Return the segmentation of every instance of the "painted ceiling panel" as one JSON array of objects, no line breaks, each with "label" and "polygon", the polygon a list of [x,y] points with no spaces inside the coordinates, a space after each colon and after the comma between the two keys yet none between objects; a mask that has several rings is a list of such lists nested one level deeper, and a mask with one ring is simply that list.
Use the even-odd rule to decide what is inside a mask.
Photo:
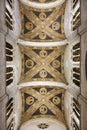
[{"label": "painted ceiling panel", "polygon": [[56,87],[54,86],[55,87],[47,86],[29,86],[31,87],[26,87],[21,89],[22,101],[22,120],[20,121],[24,122],[32,118],[41,117],[51,117],[56,118],[60,121],[64,123],[65,122],[64,117],[64,101],[65,89]]},{"label": "painted ceiling panel", "polygon": [[59,82],[66,83],[65,77],[64,74],[64,53],[66,46],[67,45],[62,46],[52,47],[35,47],[19,45],[19,46],[21,53],[21,64],[22,62],[21,69],[21,74],[20,83],[32,81],[54,81]]},{"label": "painted ceiling panel", "polygon": [[20,37],[21,39],[25,40],[38,42],[39,41],[43,42],[46,41],[59,41],[64,40],[66,39],[64,29],[64,15],[65,7],[65,3],[61,4],[63,5],[60,5],[57,7],[50,9],[38,9],[29,7],[22,4],[20,4],[21,8],[21,17],[22,29]]}]

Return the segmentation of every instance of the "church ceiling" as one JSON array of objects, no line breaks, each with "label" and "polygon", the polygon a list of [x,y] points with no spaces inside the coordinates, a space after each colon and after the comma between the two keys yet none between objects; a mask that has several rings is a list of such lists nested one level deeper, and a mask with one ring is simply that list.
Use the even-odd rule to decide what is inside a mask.
[{"label": "church ceiling", "polygon": [[[22,4],[20,4],[21,16],[21,20],[22,26],[20,38],[24,40],[39,42],[40,40],[41,42],[48,41],[60,41],[65,39],[66,37],[65,38],[64,25],[64,17],[65,7],[65,3],[63,3],[63,4],[51,9],[39,9],[26,6]],[[49,0],[45,0],[45,2],[47,1]],[[38,3],[39,0],[37,0]]]},{"label": "church ceiling", "polygon": [[55,87],[47,86],[30,86],[28,87],[23,88],[19,91],[21,91],[22,101],[22,115],[21,122],[24,122],[30,119],[40,117],[48,117],[55,118],[64,123],[65,123],[64,116],[64,101],[65,89],[56,87],[54,86]]},{"label": "church ceiling", "polygon": [[24,82],[35,81],[55,81],[59,82],[66,83],[66,82],[64,74],[64,53],[66,45],[54,47],[35,47],[19,45],[21,53],[21,74],[20,83]]}]

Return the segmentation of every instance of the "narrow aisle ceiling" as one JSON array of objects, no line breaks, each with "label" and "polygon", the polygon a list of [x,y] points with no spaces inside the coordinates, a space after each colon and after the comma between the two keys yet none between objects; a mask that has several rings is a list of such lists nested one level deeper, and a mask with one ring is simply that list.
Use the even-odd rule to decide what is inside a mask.
[{"label": "narrow aisle ceiling", "polygon": [[64,68],[64,54],[66,46],[66,45],[54,47],[37,47],[27,46],[19,45],[21,54],[21,74],[20,83],[32,81],[54,81],[63,83],[67,84],[65,77]]},{"label": "narrow aisle ceiling", "polygon": [[59,41],[64,40],[66,39],[64,29],[64,15],[66,2],[62,3],[64,4],[58,6],[54,8],[46,9],[39,9],[30,7],[25,5],[21,3],[20,2],[21,14],[21,18],[22,28],[20,37],[21,39],[29,41],[42,42],[47,41],[45,42],[51,41],[51,42],[55,41]]},{"label": "narrow aisle ceiling", "polygon": [[[23,83],[35,81],[52,81],[59,82],[67,84],[65,77],[64,66],[64,55],[65,49],[67,45],[58,46],[52,47],[42,47],[19,45],[21,56],[21,75],[20,82],[18,83]],[[48,44],[48,42],[61,41],[65,40],[66,38],[64,30],[64,17],[66,2],[53,8],[45,9],[34,8],[26,5],[20,2],[21,22],[21,32],[20,39],[31,42],[45,42],[45,44]],[[54,86],[27,86],[27,88],[25,84],[25,87],[20,89],[20,91],[22,99],[22,113],[21,124],[32,119],[38,119],[39,117],[43,118],[41,117],[52,119],[50,118],[56,119],[60,122],[64,124],[61,125],[65,127],[63,128],[66,129],[66,126],[64,114],[64,103],[65,89],[63,88],[58,87]],[[31,2],[42,3],[48,3],[56,1],[57,0],[40,0],[34,1],[36,0],[30,0]],[[40,129],[45,129],[43,128],[39,128],[44,126],[42,122],[39,122],[37,128]],[[48,126],[47,128],[49,128],[49,125]],[[49,124],[49,120],[48,123]]]},{"label": "narrow aisle ceiling", "polygon": [[59,120],[57,121],[60,121],[64,123],[65,123],[64,114],[63,116],[64,112],[64,101],[65,89],[56,87],[54,85],[53,87],[49,86],[29,86],[31,87],[26,87],[21,89],[22,101],[22,123],[29,120],[29,119],[43,117],[54,118]]}]

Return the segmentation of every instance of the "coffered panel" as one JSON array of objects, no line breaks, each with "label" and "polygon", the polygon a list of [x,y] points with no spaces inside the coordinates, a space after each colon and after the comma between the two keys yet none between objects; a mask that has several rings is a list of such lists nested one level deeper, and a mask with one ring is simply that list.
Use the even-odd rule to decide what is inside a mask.
[{"label": "coffered panel", "polygon": [[64,53],[66,45],[62,46],[52,47],[35,47],[19,45],[21,53],[21,61],[22,65],[21,66],[21,74],[20,83],[24,82],[35,81],[54,81],[59,82],[66,83],[65,77],[64,74]]},{"label": "coffered panel", "polygon": [[63,4],[51,9],[41,9],[33,8],[26,6],[22,4],[20,4],[21,10],[21,17],[22,29],[21,33],[20,38],[24,40],[35,41],[42,41],[40,42],[49,41],[58,41],[65,40],[66,36],[65,38],[64,27],[64,17],[65,7],[65,3],[63,3]]},{"label": "coffered panel", "polygon": [[64,101],[65,89],[56,87],[54,86],[55,87],[47,86],[28,86],[30,87],[26,87],[21,89],[22,101],[22,122],[26,121],[32,118],[43,117],[51,117],[56,118],[60,121],[65,122],[64,119]]}]

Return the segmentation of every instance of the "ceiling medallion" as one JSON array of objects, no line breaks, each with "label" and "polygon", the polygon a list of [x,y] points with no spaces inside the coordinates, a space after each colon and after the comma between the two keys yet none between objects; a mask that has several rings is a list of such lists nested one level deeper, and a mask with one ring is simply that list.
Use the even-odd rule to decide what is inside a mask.
[{"label": "ceiling medallion", "polygon": [[26,102],[28,105],[32,105],[34,102],[34,98],[31,96],[30,96],[26,98]]},{"label": "ceiling medallion", "polygon": [[34,62],[33,61],[29,59],[28,61],[27,59],[25,63],[26,67],[31,68],[34,66]]},{"label": "ceiling medallion", "polygon": [[47,56],[47,51],[46,50],[42,50],[40,51],[40,55],[42,58],[46,58]]},{"label": "ceiling medallion", "polygon": [[61,104],[60,103],[60,98],[57,96],[55,96],[55,98],[54,96],[52,100],[55,105]]},{"label": "ceiling medallion", "polygon": [[41,70],[39,74],[41,78],[46,78],[47,76],[47,72],[45,70]]},{"label": "ceiling medallion", "polygon": [[40,123],[38,126],[38,128],[43,129],[45,129],[49,127],[50,126],[46,123]]},{"label": "ceiling medallion", "polygon": [[40,113],[44,115],[45,114],[46,114],[48,109],[47,108],[45,105],[42,105],[39,109]]},{"label": "ceiling medallion", "polygon": [[42,11],[39,15],[39,17],[43,22],[46,18],[46,14],[43,12]]},{"label": "ceiling medallion", "polygon": [[41,88],[40,91],[41,96],[42,95],[46,95],[47,93],[47,89],[45,88]]},{"label": "ceiling medallion", "polygon": [[26,29],[31,30],[33,29],[33,24],[31,22],[27,22],[25,26],[26,26]]},{"label": "ceiling medallion", "polygon": [[54,68],[58,68],[60,66],[60,62],[58,60],[54,60],[52,63],[52,65]]},{"label": "ceiling medallion", "polygon": [[46,38],[46,33],[42,32],[39,34],[39,38],[43,40]]},{"label": "ceiling medallion", "polygon": [[61,26],[59,22],[55,22],[52,24],[52,28],[55,32],[55,30],[59,30],[60,26]]}]

